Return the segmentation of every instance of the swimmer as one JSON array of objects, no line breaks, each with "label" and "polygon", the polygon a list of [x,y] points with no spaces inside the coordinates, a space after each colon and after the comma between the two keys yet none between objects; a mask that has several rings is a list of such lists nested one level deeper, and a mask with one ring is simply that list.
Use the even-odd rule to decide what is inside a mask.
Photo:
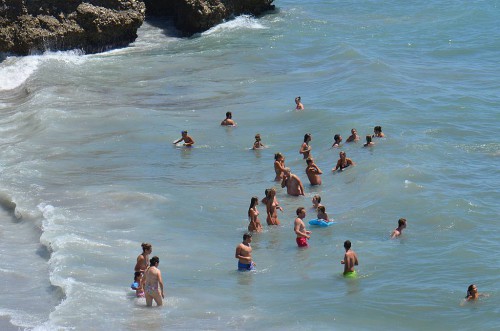
[{"label": "swimmer", "polygon": [[398,237],[402,234],[403,228],[404,230],[406,228],[406,224],[407,222],[405,218],[400,218],[398,221],[398,227],[392,231],[391,235],[391,239]]},{"label": "swimmer", "polygon": [[301,102],[301,97],[299,96],[295,98],[296,108],[294,109],[299,110],[304,110],[304,107],[302,103]]},{"label": "swimmer", "polygon": [[342,171],[344,169],[350,166],[355,166],[355,164],[350,158],[346,158],[346,154],[345,151],[341,151],[339,154],[339,158],[340,157],[336,165],[332,170],[334,172],[338,170]]},{"label": "swimmer", "polygon": [[276,192],[275,188],[272,188],[268,190],[267,191],[265,200],[266,208],[267,217],[266,215],[266,221],[268,225],[280,225],[280,220],[279,222],[277,211],[278,209],[282,211],[283,211],[283,207],[280,207],[279,203],[276,197]]},{"label": "swimmer", "polygon": [[248,231],[252,232],[250,231],[262,232],[262,226],[260,221],[258,217],[259,213],[258,209],[257,211],[257,206],[259,202],[258,197],[255,196],[251,198],[250,208],[249,206],[248,214],[249,220]]},{"label": "swimmer", "polygon": [[131,284],[131,288],[136,291],[136,297],[145,297],[145,296],[142,284],[143,274],[143,273],[139,271],[134,273],[134,283]]},{"label": "swimmer", "polygon": [[342,140],[342,136],[339,134],[335,134],[334,139],[334,143],[332,144],[332,148],[336,148],[340,147],[340,144]]},{"label": "swimmer", "polygon": [[310,133],[306,133],[304,137],[304,141],[299,150],[299,154],[302,154],[304,159],[306,159],[310,156],[311,146],[309,146],[309,142],[312,140],[312,136]]},{"label": "swimmer", "polygon": [[275,181],[280,181],[283,179],[285,168],[285,157],[280,153],[276,153],[274,157],[275,160],[274,165],[274,169],[276,174],[275,179]]},{"label": "swimmer", "polygon": [[367,147],[371,147],[376,145],[374,144],[376,143],[372,142],[372,136],[370,135],[366,135],[366,143],[362,146]]},{"label": "swimmer", "polygon": [[354,266],[358,266],[358,258],[356,253],[352,250],[351,249],[351,242],[348,240],[344,242],[345,253],[344,258],[341,262],[344,266],[344,270],[343,274],[345,278],[346,277],[352,278],[356,276],[356,272],[354,268]]},{"label": "swimmer", "polygon": [[476,285],[474,284],[472,284],[468,287],[465,299],[465,301],[475,301],[479,299],[479,297],[486,297],[490,296],[488,294],[480,293],[479,293]]},{"label": "swimmer", "polygon": [[180,142],[180,141],[184,141],[184,142],[183,146],[187,147],[191,147],[195,142],[193,138],[187,134],[188,132],[184,130],[184,131],[181,132],[182,137],[173,143],[174,145]]},{"label": "swimmer", "polygon": [[135,272],[144,272],[149,266],[149,256],[152,252],[152,245],[149,243],[142,243],[141,246],[143,250],[143,252],[137,257],[137,261],[135,266],[134,269]]},{"label": "swimmer", "polygon": [[304,192],[304,188],[302,183],[300,179],[297,175],[291,173],[291,172],[290,168],[285,168],[284,175],[282,180],[281,185],[282,188],[287,187],[287,194],[294,196],[301,196],[305,195]]},{"label": "swimmer", "polygon": [[255,141],[252,148],[253,150],[265,148],[265,144],[264,146],[261,141],[261,137],[260,134],[256,134],[255,137]]},{"label": "swimmer", "polygon": [[296,242],[299,248],[300,247],[308,247],[308,243],[307,241],[310,237],[311,231],[307,231],[304,224],[303,219],[304,219],[306,215],[306,211],[304,207],[299,207],[296,211],[297,216],[294,222],[294,231],[296,234]]},{"label": "swimmer", "polygon": [[321,176],[322,172],[320,168],[315,164],[313,158],[309,157],[308,157],[306,161],[307,162],[307,166],[305,170],[307,176],[309,180],[311,185],[321,185],[322,181],[321,180]]},{"label": "swimmer", "polygon": [[159,258],[155,255],[150,261],[150,267],[146,271],[144,277],[144,288],[146,300],[146,305],[151,308],[153,299],[156,303],[158,307],[162,305],[162,300],[164,297],[164,287],[162,279],[161,272],[158,268],[159,262]]},{"label": "swimmer", "polygon": [[312,203],[314,211],[315,210],[317,210],[319,206],[323,206],[321,204],[321,196],[319,195],[314,195],[312,199]]},{"label": "swimmer", "polygon": [[226,112],[226,118],[222,121],[220,125],[223,126],[236,126],[236,124],[232,118],[232,112]]},{"label": "swimmer", "polygon": [[382,127],[380,126],[375,126],[374,129],[374,133],[373,137],[377,137],[381,138],[385,137],[385,135],[382,131]]},{"label": "swimmer", "polygon": [[243,236],[243,241],[236,248],[235,254],[235,258],[238,259],[238,271],[249,271],[254,270],[256,264],[252,260],[252,249],[250,244],[252,241],[252,233],[245,233]]},{"label": "swimmer", "polygon": [[351,128],[351,135],[347,138],[346,142],[355,142],[359,141],[359,138],[360,140],[358,133],[357,135],[357,131],[354,127],[352,130]]},{"label": "swimmer", "polygon": [[329,218],[326,212],[326,210],[325,206],[322,205],[317,208],[318,212],[317,213],[317,219],[320,220],[322,219],[323,220],[326,222],[332,222]]}]

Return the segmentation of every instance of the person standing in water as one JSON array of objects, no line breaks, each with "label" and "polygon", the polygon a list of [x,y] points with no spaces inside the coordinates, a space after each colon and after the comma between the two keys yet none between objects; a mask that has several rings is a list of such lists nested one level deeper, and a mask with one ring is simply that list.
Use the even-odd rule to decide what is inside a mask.
[{"label": "person standing in water", "polygon": [[183,146],[187,147],[191,147],[195,143],[194,139],[190,136],[188,135],[188,131],[185,131],[185,130],[181,132],[181,138],[174,142],[173,143],[174,145],[180,142],[180,141],[184,141],[184,142]]},{"label": "person standing in water", "polygon": [[280,222],[277,215],[277,211],[279,208],[282,212],[284,210],[283,209],[279,204],[276,197],[276,192],[275,188],[272,188],[267,191],[267,195],[265,199],[267,216],[266,219],[268,225],[280,225]]},{"label": "person standing in water", "polygon": [[406,223],[407,223],[406,219],[402,218],[401,217],[398,221],[398,227],[392,231],[391,235],[391,239],[398,237],[402,234],[403,229],[407,228],[406,227]]},{"label": "person standing in water", "polygon": [[295,98],[296,108],[294,109],[299,110],[304,110],[304,107],[302,103],[301,102],[301,97],[299,96]]},{"label": "person standing in water", "polygon": [[315,164],[313,158],[309,157],[306,160],[307,166],[305,170],[307,176],[309,180],[311,185],[321,185],[322,181],[321,180],[321,176],[322,172],[319,167]]},{"label": "person standing in water", "polygon": [[285,168],[285,160],[284,156],[280,153],[276,153],[274,157],[275,160],[274,165],[274,169],[276,174],[275,179],[275,181],[281,181],[284,175]]},{"label": "person standing in water", "polygon": [[351,242],[347,239],[344,243],[345,253],[344,258],[341,262],[344,266],[344,271],[343,273],[344,277],[351,278],[355,278],[356,276],[356,272],[354,268],[354,266],[358,266],[358,258],[356,253],[352,250],[351,249]]},{"label": "person standing in water", "polygon": [[304,219],[306,215],[306,211],[304,207],[299,207],[296,211],[297,216],[294,222],[294,231],[296,235],[296,242],[298,246],[299,247],[303,248],[304,247],[308,247],[308,244],[307,239],[311,238],[310,237],[311,231],[306,230],[305,223],[304,225],[303,219]]},{"label": "person standing in water", "polygon": [[261,141],[261,137],[260,134],[256,134],[255,137],[255,141],[253,145],[252,149],[257,150],[255,149],[260,149],[265,148],[265,144],[264,146]]},{"label": "person standing in water", "polygon": [[149,243],[142,243],[141,245],[143,252],[137,257],[137,261],[135,266],[134,269],[135,272],[144,272],[149,266],[149,256],[152,252],[152,245]]},{"label": "person standing in water", "polygon": [[252,238],[252,233],[245,233],[243,236],[243,241],[236,247],[235,254],[235,258],[238,259],[238,271],[249,271],[254,270],[255,264],[252,259],[252,250],[251,246]]},{"label": "person standing in water", "polygon": [[248,227],[248,231],[253,232],[251,231],[262,232],[262,226],[260,221],[258,217],[259,213],[258,209],[257,211],[257,206],[259,203],[258,197],[255,196],[251,198],[251,203],[248,211],[249,223]]},{"label": "person standing in water", "polygon": [[221,126],[235,126],[236,124],[232,118],[232,112],[228,112],[230,111],[226,112],[226,118],[221,122]]},{"label": "person standing in water", "polygon": [[155,255],[150,261],[150,267],[146,271],[144,277],[144,289],[146,300],[146,305],[151,308],[153,299],[158,306],[162,306],[162,300],[164,297],[164,287],[160,269],[158,269],[159,262],[159,258]]},{"label": "person standing in water", "polygon": [[287,194],[294,196],[306,195],[305,194],[303,185],[299,177],[294,174],[292,174],[290,168],[285,168],[285,170],[281,185],[282,188],[287,187]]},{"label": "person standing in water", "polygon": [[306,133],[304,137],[304,141],[299,150],[299,154],[302,154],[304,159],[306,159],[310,156],[311,146],[309,146],[309,142],[312,140],[312,136],[310,133]]}]

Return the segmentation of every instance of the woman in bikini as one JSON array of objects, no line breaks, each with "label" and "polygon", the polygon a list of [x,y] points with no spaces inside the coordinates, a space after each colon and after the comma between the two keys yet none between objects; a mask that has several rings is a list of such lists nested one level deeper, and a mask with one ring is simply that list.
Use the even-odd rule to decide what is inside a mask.
[{"label": "woman in bikini", "polygon": [[348,167],[350,166],[354,166],[355,164],[350,158],[346,158],[346,154],[345,151],[341,151],[339,154],[340,157],[337,163],[335,168],[332,169],[333,173],[334,172],[338,170],[342,171],[343,169]]},{"label": "woman in bikini", "polygon": [[258,217],[259,213],[258,209],[257,211],[257,206],[259,202],[257,197],[255,196],[251,198],[251,203],[248,211],[248,215],[250,222],[248,226],[248,230],[251,231],[262,232],[262,226],[260,221]]}]

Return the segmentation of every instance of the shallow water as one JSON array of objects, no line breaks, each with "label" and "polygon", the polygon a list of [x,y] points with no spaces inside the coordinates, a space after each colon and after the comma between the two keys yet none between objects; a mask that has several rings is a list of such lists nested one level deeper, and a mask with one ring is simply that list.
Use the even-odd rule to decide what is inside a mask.
[{"label": "shallow water", "polygon": [[[168,26],[147,23],[139,30],[139,39],[131,47],[95,55],[82,55],[77,52],[52,53],[21,58],[9,57],[0,63],[0,165],[2,194],[16,202],[23,219],[19,220],[6,210],[0,213],[2,296],[0,300],[0,320],[28,329],[126,330],[245,329],[293,330],[344,329],[498,329],[499,236],[497,230],[500,144],[495,137],[499,122],[499,90],[497,1],[390,4],[371,1],[305,3],[289,0],[276,3],[280,10],[259,19],[240,17],[193,38],[180,40]],[[283,152],[287,165],[304,181],[306,197],[290,197],[279,187],[277,196],[285,210],[279,217],[283,225],[254,235],[253,246],[257,272],[237,273],[234,250],[247,226],[247,212],[251,196],[263,197],[264,190],[274,185],[273,154]],[[129,288],[135,259],[144,240],[152,243],[164,276],[167,298],[163,309],[146,309]],[[297,250],[292,226],[297,206],[307,207],[307,219],[315,218],[310,199],[320,193],[328,213],[339,223],[329,228],[314,228],[309,250]],[[340,150],[330,148],[336,132],[346,139],[354,126],[362,138],[380,124],[387,137],[375,140],[375,148],[364,149],[359,142],[341,147],[358,165],[341,173],[331,174]],[[312,132],[312,153],[324,174],[322,187],[309,187],[299,149],[305,133]],[[342,279],[343,241],[351,240],[360,260],[358,280]],[[477,303],[459,306],[471,282],[490,295]],[[195,149],[176,148],[171,144],[185,128],[197,140]],[[387,239],[400,217],[408,218],[408,227],[400,240]],[[224,128],[218,126],[226,111],[232,111],[238,127]],[[249,151],[257,132],[269,149]],[[301,95],[306,111],[294,112],[294,98]],[[261,220],[265,224],[265,207],[260,204]]]}]

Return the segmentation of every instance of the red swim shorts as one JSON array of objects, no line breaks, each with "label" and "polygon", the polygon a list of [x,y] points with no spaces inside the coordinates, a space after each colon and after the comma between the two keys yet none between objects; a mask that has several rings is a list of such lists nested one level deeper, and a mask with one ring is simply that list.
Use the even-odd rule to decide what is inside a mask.
[{"label": "red swim shorts", "polygon": [[296,238],[297,245],[300,247],[308,247],[308,245],[307,238],[305,237],[300,237]]}]

